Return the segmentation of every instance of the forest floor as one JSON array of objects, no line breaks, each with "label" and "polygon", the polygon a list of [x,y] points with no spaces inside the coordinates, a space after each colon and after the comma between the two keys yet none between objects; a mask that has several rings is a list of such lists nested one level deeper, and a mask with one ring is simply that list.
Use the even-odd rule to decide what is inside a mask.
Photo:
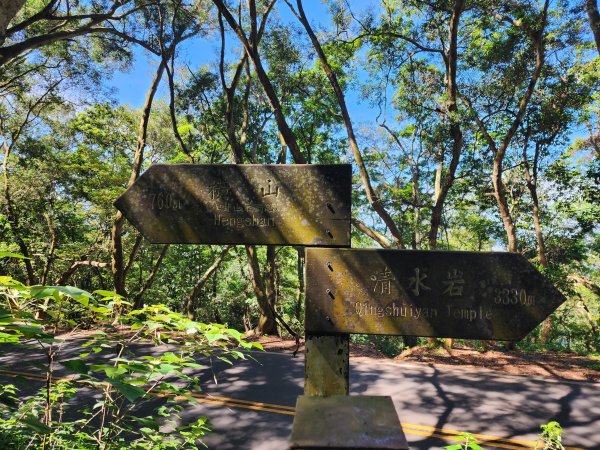
[{"label": "forest floor", "polygon": [[[399,364],[408,363],[459,367],[486,370],[513,375],[523,375],[553,378],[559,380],[600,382],[600,357],[583,356],[567,353],[535,353],[519,351],[507,351],[500,348],[495,348],[484,351],[465,347],[458,346],[449,352],[443,348],[418,347],[407,350],[393,358],[388,357],[378,351],[373,344],[351,344],[350,354],[355,357],[359,356],[383,359]],[[266,351],[278,351],[293,352],[296,348],[295,340],[288,340],[272,336],[263,336],[255,340],[262,344]],[[304,352],[303,340],[298,351]]]}]

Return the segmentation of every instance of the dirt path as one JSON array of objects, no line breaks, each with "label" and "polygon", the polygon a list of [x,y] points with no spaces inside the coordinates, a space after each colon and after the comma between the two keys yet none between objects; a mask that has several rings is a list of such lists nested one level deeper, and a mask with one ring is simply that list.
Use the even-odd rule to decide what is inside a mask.
[{"label": "dirt path", "polygon": [[[506,374],[548,377],[560,380],[600,382],[600,357],[590,357],[560,353],[530,353],[519,351],[502,351],[497,349],[481,351],[463,347],[452,349],[451,353],[442,348],[417,347],[406,351],[394,358],[389,358],[379,352],[371,344],[351,344],[351,356],[366,356],[384,359],[400,364],[407,362],[411,363],[456,366],[489,370]],[[257,339],[267,351],[286,351],[293,352],[296,348],[295,341],[269,336],[264,336]],[[301,341],[300,352],[304,351],[303,341]]]}]

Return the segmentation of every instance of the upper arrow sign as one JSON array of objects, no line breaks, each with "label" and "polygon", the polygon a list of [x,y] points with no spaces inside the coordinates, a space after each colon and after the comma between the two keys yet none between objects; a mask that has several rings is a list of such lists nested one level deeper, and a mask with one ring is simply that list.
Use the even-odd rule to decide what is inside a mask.
[{"label": "upper arrow sign", "polygon": [[114,204],[134,226],[152,243],[263,244],[344,247],[350,246],[351,165],[227,165],[157,164],[150,167]]},{"label": "upper arrow sign", "polygon": [[519,340],[528,334],[565,300],[562,294],[535,269],[522,255],[511,253],[490,253],[430,251],[327,249],[306,249],[306,332],[314,334],[346,333],[402,335],[504,340]]}]

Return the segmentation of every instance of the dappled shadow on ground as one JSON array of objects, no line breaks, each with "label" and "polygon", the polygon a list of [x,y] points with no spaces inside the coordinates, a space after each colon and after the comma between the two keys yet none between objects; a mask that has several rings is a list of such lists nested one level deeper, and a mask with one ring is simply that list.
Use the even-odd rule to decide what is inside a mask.
[{"label": "dappled shadow on ground", "polygon": [[425,347],[412,349],[395,360],[442,365],[483,368],[508,374],[550,377],[565,380],[575,380],[600,382],[600,360],[598,359],[570,354],[552,353],[532,353],[516,351],[504,351],[494,350],[482,351],[466,348],[459,348],[453,349],[449,352],[443,349],[433,349]]},{"label": "dappled shadow on ground", "polygon": [[[565,444],[588,448],[600,448],[600,386],[592,384],[547,382],[539,379],[529,379],[525,377],[493,376],[488,372],[476,372],[467,370],[447,369],[434,366],[423,367],[382,363],[380,367],[388,366],[390,370],[374,373],[356,360],[356,368],[352,372],[352,390],[357,393],[392,395],[402,421],[408,421],[437,428],[444,428],[502,437],[534,440],[540,431],[539,426],[551,420],[557,420],[565,429]],[[417,448],[427,448],[434,442],[429,438],[423,438]]]},{"label": "dappled shadow on ground", "polygon": [[[467,431],[508,438],[534,440],[541,424],[555,419],[565,427],[565,444],[586,448],[600,448],[600,386],[587,383],[560,383],[522,377],[500,376],[488,372],[421,364],[417,365],[356,357],[351,359],[351,395],[391,395],[401,420],[409,423],[453,430]],[[254,410],[243,407],[200,403],[186,408],[181,417],[182,422],[191,421],[204,414],[210,417],[215,431],[205,438],[210,448],[227,450],[240,449],[266,450],[286,448],[294,416],[280,412],[269,412],[268,404],[293,407],[303,385],[303,357],[293,358],[291,353],[273,353],[251,352],[253,358],[230,365],[218,359],[200,358],[199,362],[206,367],[199,372],[202,394],[265,404]],[[45,359],[39,350],[0,346],[0,367],[16,371],[41,374],[39,364]],[[439,448],[446,443],[431,434],[424,436],[408,432],[407,437],[412,449]],[[71,401],[74,413],[91,406],[98,394],[87,390]],[[74,342],[62,347],[60,359],[75,359],[82,351]],[[166,351],[167,347],[140,346],[135,349],[140,354],[155,354]],[[155,399],[139,410],[138,415],[148,415],[163,400]],[[20,384],[31,394],[40,381],[20,380]],[[113,351],[98,355],[97,362],[115,356]],[[1,375],[0,383],[13,382],[14,378]]]}]

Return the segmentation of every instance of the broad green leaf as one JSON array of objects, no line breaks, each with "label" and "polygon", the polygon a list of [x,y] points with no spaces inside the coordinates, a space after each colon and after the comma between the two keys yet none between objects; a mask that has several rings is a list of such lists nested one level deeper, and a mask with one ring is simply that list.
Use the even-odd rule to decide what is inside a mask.
[{"label": "broad green leaf", "polygon": [[9,258],[26,259],[31,259],[31,258],[23,256],[23,255],[15,253],[3,251],[0,251],[0,258],[4,258],[9,257]]},{"label": "broad green leaf", "polygon": [[178,367],[170,364],[160,364],[158,368],[158,372],[164,375],[174,372],[178,369]]},{"label": "broad green leaf", "polygon": [[[15,343],[19,341],[19,335],[13,334],[3,333],[5,332],[0,331],[0,343]],[[0,330],[2,329],[1,327]]]},{"label": "broad green leaf", "polygon": [[145,394],[144,390],[136,386],[129,384],[110,378],[106,380],[116,389],[125,396],[128,401],[133,402]]},{"label": "broad green leaf", "polygon": [[111,310],[110,309],[103,306],[97,307],[96,307],[92,305],[88,305],[88,307],[91,311],[96,313],[107,314],[111,312]]},{"label": "broad green leaf", "polygon": [[36,325],[16,324],[7,325],[5,328],[12,330],[22,335],[27,339],[34,338],[52,338],[52,335],[45,332],[41,327]]},{"label": "broad green leaf", "polygon": [[208,332],[205,336],[210,344],[216,341],[221,340],[227,339],[226,335],[219,333],[214,333],[208,334]]},{"label": "broad green leaf", "polygon": [[75,359],[71,360],[63,361],[62,364],[64,366],[68,369],[74,372],[82,374],[87,374],[89,371],[90,367],[81,360],[79,359]]},{"label": "broad green leaf", "polygon": [[36,432],[42,434],[48,434],[52,433],[53,429],[39,421],[34,415],[29,415],[22,419],[21,418],[21,423]]},{"label": "broad green leaf", "polygon": [[113,378],[113,377],[117,377],[126,373],[127,373],[127,369],[123,367],[119,366],[115,367],[113,367],[105,368],[104,370],[107,376]]},{"label": "broad green leaf", "polygon": [[33,286],[31,289],[31,293],[34,298],[40,298],[55,297],[59,292],[72,298],[76,301],[87,307],[90,300],[94,297],[90,293],[79,288],[71,286]]},{"label": "broad green leaf", "polygon": [[99,289],[101,290],[97,290],[93,291],[93,293],[105,298],[122,298],[124,297],[120,295],[115,292],[111,291],[103,290]]}]

